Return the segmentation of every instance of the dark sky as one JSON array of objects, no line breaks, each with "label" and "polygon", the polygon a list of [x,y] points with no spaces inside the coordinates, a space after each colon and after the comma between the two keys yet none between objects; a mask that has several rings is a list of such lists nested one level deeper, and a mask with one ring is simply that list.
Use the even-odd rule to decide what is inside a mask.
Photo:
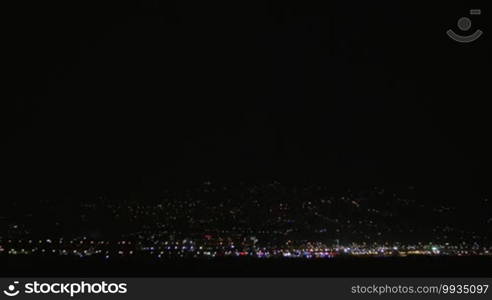
[{"label": "dark sky", "polygon": [[[433,189],[486,190],[490,184],[490,60],[491,46],[487,34],[474,44],[462,45],[450,41],[444,33],[472,8],[486,8],[478,2],[459,5],[385,1],[327,1],[323,4],[303,1],[250,1],[238,4],[203,1],[130,1],[63,1],[11,7],[4,44],[7,51],[8,90],[12,92],[6,100],[6,164],[4,171],[9,177],[7,184],[19,198],[73,196],[117,191],[122,193],[166,184],[211,178],[219,180],[267,180],[272,178],[293,182],[317,182],[347,186],[375,184],[420,184]],[[472,17],[474,29],[487,27],[485,16]]]}]

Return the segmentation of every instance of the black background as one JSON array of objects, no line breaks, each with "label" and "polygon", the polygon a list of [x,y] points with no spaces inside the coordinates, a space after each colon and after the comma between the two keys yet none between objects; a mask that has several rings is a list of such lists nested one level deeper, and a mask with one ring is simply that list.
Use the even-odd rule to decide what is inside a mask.
[{"label": "black background", "polygon": [[[327,1],[323,2],[287,1],[196,2],[184,1],[49,1],[36,3],[18,2],[2,9],[6,12],[3,40],[6,79],[4,119],[6,123],[4,174],[9,198],[25,202],[40,198],[72,199],[107,194],[123,197],[129,194],[158,195],[161,187],[210,179],[220,181],[258,181],[275,179],[295,183],[320,183],[339,186],[415,184],[437,200],[460,201],[478,199],[490,191],[491,172],[490,119],[490,17],[484,2],[438,3],[406,1]],[[473,30],[480,28],[486,33],[475,43],[464,45],[451,41],[444,32],[456,26],[457,18],[467,15],[470,8],[482,8],[483,16],[472,16]]]}]

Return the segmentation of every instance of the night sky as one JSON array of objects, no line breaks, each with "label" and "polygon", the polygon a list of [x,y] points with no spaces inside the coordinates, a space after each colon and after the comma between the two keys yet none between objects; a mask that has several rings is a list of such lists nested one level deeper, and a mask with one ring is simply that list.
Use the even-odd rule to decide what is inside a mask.
[{"label": "night sky", "polygon": [[[342,186],[410,184],[424,187],[430,194],[449,196],[458,201],[490,191],[492,166],[490,138],[490,93],[491,47],[486,20],[488,12],[478,3],[431,5],[427,3],[383,1],[327,1],[323,4],[288,1],[246,1],[239,3],[200,1],[137,1],[133,2],[111,1],[52,1],[28,6],[20,3],[8,9],[3,45],[8,96],[3,98],[6,126],[3,174],[7,175],[7,192],[19,202],[39,197],[69,199],[106,193],[121,195],[146,191],[157,194],[161,186],[210,180],[222,181],[258,181],[275,179],[293,183],[317,183]],[[458,44],[448,39],[444,31],[456,27],[457,18],[467,15],[470,8],[482,8],[485,15],[472,17],[473,29],[481,28],[485,33],[481,40],[469,45]]]}]

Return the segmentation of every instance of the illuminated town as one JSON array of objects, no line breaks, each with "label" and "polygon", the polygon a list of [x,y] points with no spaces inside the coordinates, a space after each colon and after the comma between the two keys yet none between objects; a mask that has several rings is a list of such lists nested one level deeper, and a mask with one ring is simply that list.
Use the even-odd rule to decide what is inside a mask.
[{"label": "illuminated town", "polygon": [[40,201],[39,205],[26,212],[26,208],[12,204],[8,216],[1,215],[0,256],[18,255],[96,257],[111,259],[117,257],[153,257],[161,259],[186,258],[248,257],[261,258],[302,258],[306,259],[348,257],[400,257],[420,255],[433,256],[492,256],[492,249],[489,232],[492,225],[490,201],[484,197],[475,224],[459,224],[451,222],[459,212],[456,208],[444,206],[427,207],[414,198],[414,187],[408,187],[400,194],[377,187],[359,191],[333,192],[322,186],[285,186],[277,182],[259,185],[239,184],[235,186],[217,185],[206,182],[198,186],[177,192],[165,190],[161,199],[147,202],[128,200],[118,202],[101,196],[91,201],[82,201],[79,207],[67,210],[58,202]]}]

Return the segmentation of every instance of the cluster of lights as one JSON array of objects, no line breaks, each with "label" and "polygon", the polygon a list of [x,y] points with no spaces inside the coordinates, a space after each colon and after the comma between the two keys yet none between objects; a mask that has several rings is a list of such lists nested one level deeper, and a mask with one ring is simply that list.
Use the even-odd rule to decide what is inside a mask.
[{"label": "cluster of lights", "polygon": [[457,245],[443,244],[445,245],[431,244],[403,245],[399,243],[394,245],[362,244],[352,244],[348,246],[328,246],[321,243],[308,243],[303,246],[288,245],[267,247],[256,245],[257,240],[252,244],[214,243],[209,240],[203,241],[184,240],[180,242],[172,241],[165,241],[148,245],[141,241],[122,240],[118,241],[99,241],[84,238],[66,241],[60,238],[56,243],[53,239],[30,240],[0,240],[0,254],[13,255],[52,255],[85,257],[92,256],[104,256],[108,258],[113,256],[124,257],[136,254],[155,256],[159,258],[188,257],[244,257],[267,258],[275,257],[312,259],[321,258],[333,258],[339,256],[385,257],[392,256],[425,255],[431,256],[442,255],[460,256],[477,255],[492,255],[492,249],[473,245],[461,244]]}]

